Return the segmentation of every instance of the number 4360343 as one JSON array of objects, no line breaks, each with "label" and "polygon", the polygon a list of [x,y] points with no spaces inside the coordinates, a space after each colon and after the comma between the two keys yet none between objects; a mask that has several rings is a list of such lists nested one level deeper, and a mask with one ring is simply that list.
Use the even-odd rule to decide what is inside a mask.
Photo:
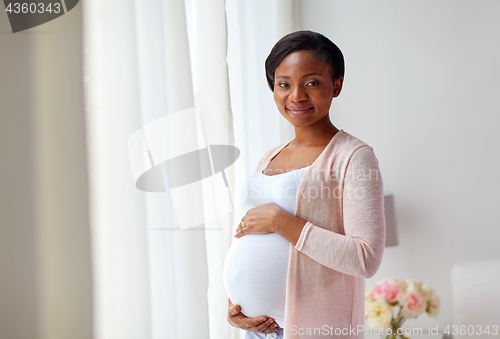
[{"label": "number 4360343", "polygon": [[34,4],[36,3],[9,3],[6,8],[6,12],[18,14],[19,13],[26,13],[24,14],[30,13],[32,14],[39,13],[41,14],[47,12],[51,13],[53,12],[57,14],[61,12],[61,3],[53,3],[55,4],[50,3],[46,6],[42,3]]},{"label": "number 4360343", "polygon": [[455,325],[451,325],[453,326],[448,325],[444,331],[445,334],[458,335],[458,334],[463,335],[492,335],[496,336],[499,332],[498,329],[498,325],[488,325],[484,327],[480,325],[475,325],[477,326],[471,325],[468,326],[464,325],[459,326]]}]

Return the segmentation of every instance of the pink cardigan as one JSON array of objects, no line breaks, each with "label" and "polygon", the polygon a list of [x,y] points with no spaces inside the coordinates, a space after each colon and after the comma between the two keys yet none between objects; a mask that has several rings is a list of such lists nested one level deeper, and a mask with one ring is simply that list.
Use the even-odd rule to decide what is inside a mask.
[{"label": "pink cardigan", "polygon": [[[383,199],[383,185],[377,160],[372,148],[352,135],[340,130],[331,140],[324,150],[306,172],[298,188],[295,215],[307,221],[295,246],[291,246],[287,280],[286,295],[284,339],[301,338],[364,338],[363,328],[364,322],[364,279],[372,277],[378,269],[382,259],[385,243],[385,223]],[[259,162],[256,171],[262,171],[264,165],[292,141],[286,143],[268,150]]]}]

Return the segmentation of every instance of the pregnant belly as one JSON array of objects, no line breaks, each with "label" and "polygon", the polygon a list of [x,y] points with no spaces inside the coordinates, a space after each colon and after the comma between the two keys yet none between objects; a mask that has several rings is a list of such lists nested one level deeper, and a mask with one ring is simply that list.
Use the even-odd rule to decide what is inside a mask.
[{"label": "pregnant belly", "polygon": [[277,233],[267,234],[248,234],[234,241],[227,255],[224,267],[224,284],[229,298],[233,303],[241,305],[241,312],[251,318],[262,316],[273,317],[280,326],[284,327],[284,313],[288,264],[290,247],[290,242]]}]

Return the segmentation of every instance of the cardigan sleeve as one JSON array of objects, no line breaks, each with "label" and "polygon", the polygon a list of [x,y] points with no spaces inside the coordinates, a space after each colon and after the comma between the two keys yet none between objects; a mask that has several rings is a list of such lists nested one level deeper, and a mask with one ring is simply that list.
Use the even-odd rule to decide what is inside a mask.
[{"label": "cardigan sleeve", "polygon": [[321,264],[342,273],[367,278],[372,277],[379,268],[382,258],[385,245],[385,224],[383,192],[383,184],[379,169],[378,162],[372,148],[368,146],[363,146],[356,150],[351,157],[347,166],[344,182],[343,196],[343,223],[345,235],[334,232],[318,226],[308,221],[305,225],[296,244],[295,248]]}]

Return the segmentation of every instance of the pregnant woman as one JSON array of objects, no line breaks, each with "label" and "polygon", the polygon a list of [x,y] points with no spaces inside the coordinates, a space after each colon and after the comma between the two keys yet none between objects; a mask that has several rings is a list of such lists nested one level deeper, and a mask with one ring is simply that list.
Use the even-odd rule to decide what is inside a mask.
[{"label": "pregnant woman", "polygon": [[235,231],[236,238],[227,255],[224,270],[224,281],[229,300],[228,320],[231,325],[246,330],[246,338],[363,338],[364,308],[364,279],[373,276],[381,263],[385,242],[385,226],[383,200],[383,186],[378,164],[372,148],[352,135],[336,128],[330,120],[329,112],[332,100],[341,93],[344,73],[344,61],[342,53],[335,44],[321,34],[309,31],[298,31],[283,37],[273,48],[266,61],[266,75],[278,109],[285,119],[295,127],[295,138],[266,152],[257,166],[256,171],[247,176],[248,197],[241,207],[243,216]]}]

